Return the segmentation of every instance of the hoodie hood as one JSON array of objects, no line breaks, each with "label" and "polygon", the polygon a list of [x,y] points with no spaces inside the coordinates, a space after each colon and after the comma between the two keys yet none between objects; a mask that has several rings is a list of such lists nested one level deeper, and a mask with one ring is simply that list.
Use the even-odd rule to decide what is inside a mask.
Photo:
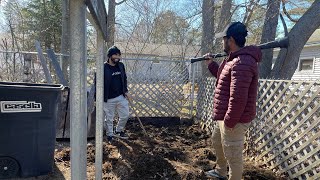
[{"label": "hoodie hood", "polygon": [[238,56],[245,55],[249,55],[253,57],[256,61],[257,62],[261,62],[262,54],[261,49],[257,46],[246,46],[244,47],[239,50],[235,52],[230,53],[229,58],[229,60],[231,60]]}]

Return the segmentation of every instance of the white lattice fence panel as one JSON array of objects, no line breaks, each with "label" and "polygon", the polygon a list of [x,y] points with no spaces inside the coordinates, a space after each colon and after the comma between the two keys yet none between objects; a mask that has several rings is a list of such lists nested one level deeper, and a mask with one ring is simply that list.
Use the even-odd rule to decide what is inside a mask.
[{"label": "white lattice fence panel", "polygon": [[215,84],[215,78],[209,77],[204,77],[199,79],[198,79],[197,83],[199,87],[198,95],[197,97],[196,114],[196,118],[201,121],[201,127],[209,132],[212,132],[214,126],[213,125],[214,121],[212,121],[213,104],[213,100]]},{"label": "white lattice fence panel", "polygon": [[[307,82],[264,80],[260,80],[259,84],[257,116],[249,130],[247,138],[248,144],[247,152],[258,161],[266,164],[276,172],[287,174],[288,177],[298,179],[316,179],[320,177],[320,114],[319,110],[320,106],[320,100],[319,96],[320,90],[320,83],[316,82]],[[211,119],[213,94],[214,87],[213,78],[207,78],[199,81],[199,86],[197,110],[197,118],[201,120],[204,128],[208,130],[212,130],[212,123]]]},{"label": "white lattice fence panel", "polygon": [[315,179],[320,177],[320,137],[319,128],[320,124],[319,117],[320,116],[319,109],[320,100],[319,96],[320,90],[320,83],[314,82],[274,81],[264,80],[260,82],[257,119],[253,121],[253,124],[249,131],[250,146],[255,147],[257,159],[266,164],[277,172],[287,174],[290,178],[305,179]]},{"label": "white lattice fence panel", "polygon": [[182,110],[184,106],[189,100],[183,92],[183,88],[189,79],[189,74],[187,62],[183,60],[179,61],[165,60],[148,60],[144,59],[136,60],[124,60],[128,78],[129,91],[133,98],[134,107],[139,116],[144,117],[181,117]]}]

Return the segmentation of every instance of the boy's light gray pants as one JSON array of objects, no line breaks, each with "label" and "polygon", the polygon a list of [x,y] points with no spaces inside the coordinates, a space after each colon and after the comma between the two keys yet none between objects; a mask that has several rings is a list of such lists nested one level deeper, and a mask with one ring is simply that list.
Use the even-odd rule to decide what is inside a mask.
[{"label": "boy's light gray pants", "polygon": [[120,132],[123,131],[129,117],[129,109],[128,100],[122,95],[112,99],[108,99],[108,101],[104,103],[105,120],[105,124],[107,135],[108,136],[113,136],[113,120],[115,115],[115,111],[117,111],[119,116],[119,120],[117,125],[116,128],[116,132]]}]

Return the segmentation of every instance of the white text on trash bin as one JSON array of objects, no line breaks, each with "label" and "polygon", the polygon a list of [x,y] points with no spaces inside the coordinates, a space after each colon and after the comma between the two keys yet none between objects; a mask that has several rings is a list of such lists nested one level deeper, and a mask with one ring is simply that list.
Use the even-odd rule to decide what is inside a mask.
[{"label": "white text on trash bin", "polygon": [[41,103],[37,103],[34,101],[0,101],[1,109],[1,113],[12,113],[29,112],[40,112],[42,111],[42,107]]}]

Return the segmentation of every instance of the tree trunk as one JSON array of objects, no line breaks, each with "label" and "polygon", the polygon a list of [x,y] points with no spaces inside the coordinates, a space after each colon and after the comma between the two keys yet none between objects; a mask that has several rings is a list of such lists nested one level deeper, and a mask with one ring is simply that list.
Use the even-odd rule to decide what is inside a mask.
[{"label": "tree trunk", "polygon": [[107,48],[112,47],[110,46],[114,45],[114,41],[115,27],[115,8],[116,4],[115,0],[109,0],[108,7],[107,24]]},{"label": "tree trunk", "polygon": [[307,41],[313,33],[320,25],[320,0],[315,0],[311,6],[293,27],[291,31],[290,31],[288,35],[289,39],[289,45],[288,49],[281,49],[276,61],[273,69],[271,73],[271,77],[277,79],[291,79],[298,65],[299,61],[300,54],[303,48]]},{"label": "tree trunk", "polygon": [[[222,5],[221,7],[219,21],[218,26],[216,32],[218,33],[222,31],[226,26],[227,25],[231,22],[231,14],[232,0],[224,0],[222,1]],[[222,38],[220,38],[215,40],[214,51],[214,53],[222,52],[223,51],[222,42]]]},{"label": "tree trunk", "polygon": [[[203,33],[201,43],[201,54],[203,55],[205,54],[213,51],[214,31],[214,0],[203,0],[202,9],[202,27]],[[206,63],[203,60],[202,63],[202,74],[203,76],[207,74],[208,70]]]},{"label": "tree trunk", "polygon": [[[262,32],[261,43],[264,43],[275,40],[276,33],[280,9],[280,4],[281,0],[268,0],[267,10],[266,14],[266,18],[264,22],[263,30]],[[273,53],[273,49],[267,49],[262,51],[263,52],[262,57],[262,62],[259,64],[260,78],[266,78],[270,75],[272,66]]]},{"label": "tree trunk", "polygon": [[[15,48],[15,42],[16,36],[15,38],[13,23],[12,24],[11,20],[9,20],[9,25],[12,41],[11,39],[12,43],[12,49],[13,51],[17,50]],[[16,53],[14,53],[13,56],[13,76],[15,79],[16,75]]]},{"label": "tree trunk", "polygon": [[[61,54],[65,55],[68,54],[69,54],[70,46],[70,38],[69,40],[70,34],[70,19],[69,4],[69,0],[63,0],[62,3],[62,28],[61,47]],[[68,81],[68,74],[67,69],[70,63],[69,62],[69,58],[66,56],[62,56],[62,70],[66,80]]]}]

